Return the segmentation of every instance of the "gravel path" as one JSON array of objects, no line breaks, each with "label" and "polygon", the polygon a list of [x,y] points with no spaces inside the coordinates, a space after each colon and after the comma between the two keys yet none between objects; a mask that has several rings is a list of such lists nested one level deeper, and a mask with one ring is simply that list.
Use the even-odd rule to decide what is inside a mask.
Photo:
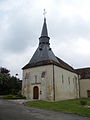
[{"label": "gravel path", "polygon": [[90,118],[80,116],[72,114],[67,114],[65,113],[52,111],[40,109],[37,108],[27,107],[22,104],[21,104],[20,100],[16,101],[9,101],[0,99],[0,120],[90,120]]}]

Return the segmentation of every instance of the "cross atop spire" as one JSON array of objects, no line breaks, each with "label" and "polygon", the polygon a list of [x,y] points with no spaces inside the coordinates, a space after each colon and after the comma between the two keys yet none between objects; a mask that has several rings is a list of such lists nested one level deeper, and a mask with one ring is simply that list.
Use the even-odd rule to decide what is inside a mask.
[{"label": "cross atop spire", "polygon": [[44,14],[43,12],[44,17],[44,21],[42,30],[41,35],[42,36],[47,36],[48,38],[48,33],[47,29],[46,18],[45,16],[46,12],[44,8]]},{"label": "cross atop spire", "polygon": [[43,14],[45,19],[46,12],[47,13],[45,9],[44,10],[44,13]]}]

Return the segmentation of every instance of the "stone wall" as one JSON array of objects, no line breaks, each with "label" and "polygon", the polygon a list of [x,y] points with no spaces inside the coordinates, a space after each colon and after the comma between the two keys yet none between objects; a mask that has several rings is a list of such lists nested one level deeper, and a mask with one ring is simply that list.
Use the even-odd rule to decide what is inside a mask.
[{"label": "stone wall", "polygon": [[[22,94],[28,98],[29,99],[33,99],[33,89],[36,85],[39,89],[39,93],[38,94],[39,98],[37,99],[42,100],[48,100],[53,101],[54,99],[54,89],[55,91],[55,99],[56,101],[60,100],[71,99],[77,98],[79,97],[79,93],[78,78],[77,74],[74,73],[64,69],[56,66],[54,64],[54,68],[53,65],[45,65],[47,66],[32,67],[34,68],[24,69],[23,71],[23,75],[22,90]],[[55,85],[55,90],[53,86]]]},{"label": "stone wall", "polygon": [[52,81],[52,65],[48,65],[46,66],[41,66],[33,68],[23,70],[23,77],[22,90],[22,94],[28,98],[33,99],[33,90],[34,86],[38,86],[39,90],[39,99],[42,100],[53,100],[53,96]]},{"label": "stone wall", "polygon": [[55,100],[58,101],[56,100],[61,100],[70,99],[79,98],[79,90],[78,79],[78,75],[74,73],[59,67],[55,66],[54,65],[55,75]]},{"label": "stone wall", "polygon": [[87,98],[88,96],[87,91],[89,90],[90,92],[90,79],[81,79],[80,82],[80,97],[84,97]]}]

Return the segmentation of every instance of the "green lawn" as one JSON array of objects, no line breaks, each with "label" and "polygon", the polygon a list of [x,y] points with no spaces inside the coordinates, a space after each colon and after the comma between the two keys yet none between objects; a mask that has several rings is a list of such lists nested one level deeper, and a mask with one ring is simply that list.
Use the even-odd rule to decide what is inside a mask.
[{"label": "green lawn", "polygon": [[[90,106],[90,99],[76,99],[72,100],[66,100],[57,102],[53,102],[39,101],[32,101],[24,103],[26,106],[30,106],[35,107],[47,109],[51,110],[60,111],[71,113],[73,113],[81,115],[90,117],[90,108],[86,107],[89,106]],[[87,102],[87,105],[83,106],[80,104],[80,101],[83,100]]]}]

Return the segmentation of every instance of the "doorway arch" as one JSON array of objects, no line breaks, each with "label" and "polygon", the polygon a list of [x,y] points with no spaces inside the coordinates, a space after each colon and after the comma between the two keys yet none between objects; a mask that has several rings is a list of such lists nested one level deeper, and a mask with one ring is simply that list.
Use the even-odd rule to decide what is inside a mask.
[{"label": "doorway arch", "polygon": [[34,86],[33,89],[33,99],[38,99],[39,97],[39,90],[38,86]]}]

